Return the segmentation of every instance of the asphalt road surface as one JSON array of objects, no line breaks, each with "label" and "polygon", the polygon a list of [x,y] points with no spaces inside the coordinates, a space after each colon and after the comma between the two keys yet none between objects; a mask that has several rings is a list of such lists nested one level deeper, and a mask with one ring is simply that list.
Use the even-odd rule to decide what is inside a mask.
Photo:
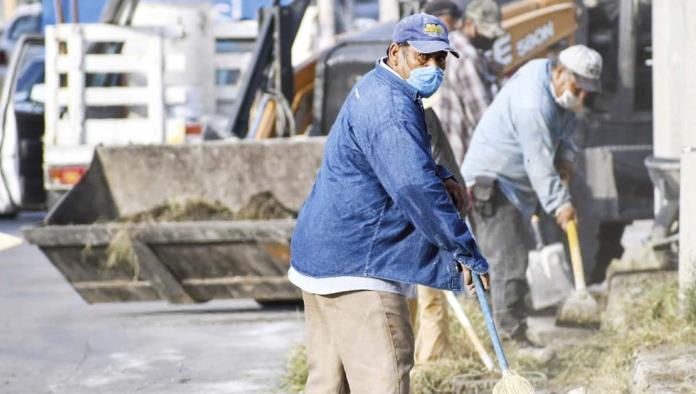
[{"label": "asphalt road surface", "polygon": [[[88,305],[76,293],[36,247],[24,244],[0,251],[0,393],[211,393],[271,393],[277,391],[288,352],[303,339],[302,313],[293,308],[262,309],[252,300],[216,301],[194,306],[175,306],[164,303],[132,303]],[[20,236],[20,228],[41,221],[41,214],[25,214],[14,220],[0,220],[0,233]]]}]

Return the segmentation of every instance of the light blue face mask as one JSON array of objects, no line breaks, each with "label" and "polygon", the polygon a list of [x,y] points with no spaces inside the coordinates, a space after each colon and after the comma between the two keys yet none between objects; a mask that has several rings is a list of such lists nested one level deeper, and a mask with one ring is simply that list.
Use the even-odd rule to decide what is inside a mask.
[{"label": "light blue face mask", "polygon": [[441,84],[443,79],[443,70],[436,66],[430,66],[426,67],[423,67],[412,70],[408,79],[407,82],[416,89],[422,97],[427,98],[433,95],[437,91]]}]

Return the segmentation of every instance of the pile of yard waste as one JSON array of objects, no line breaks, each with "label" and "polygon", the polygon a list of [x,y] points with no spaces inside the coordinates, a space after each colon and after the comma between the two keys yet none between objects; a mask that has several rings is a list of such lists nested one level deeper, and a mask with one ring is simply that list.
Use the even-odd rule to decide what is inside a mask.
[{"label": "pile of yard waste", "polygon": [[[582,387],[589,393],[616,393],[627,392],[630,372],[639,350],[652,348],[663,345],[685,346],[696,343],[696,290],[688,293],[685,313],[679,314],[677,308],[678,284],[676,278],[668,281],[653,281],[646,284],[648,290],[637,296],[624,308],[627,318],[624,327],[598,330],[558,346],[550,345],[556,352],[555,357],[544,365],[526,359],[510,344],[505,345],[512,369],[518,371],[540,371],[549,378],[549,393],[565,393],[575,388]],[[454,377],[466,375],[486,374],[486,370],[458,322],[452,318],[450,322],[451,358],[416,369],[412,375],[412,394],[452,393]],[[300,346],[292,352],[287,366],[283,389],[287,392],[297,393],[301,391],[307,375],[304,349]],[[482,316],[475,299],[461,299],[462,304],[476,331],[485,343],[489,342]],[[489,354],[494,355],[489,345]]]},{"label": "pile of yard waste", "polygon": [[[270,192],[262,192],[252,196],[246,205],[236,212],[218,201],[209,201],[198,199],[191,199],[176,201],[169,201],[142,212],[122,217],[117,220],[119,226],[106,249],[106,259],[102,268],[107,272],[118,266],[129,266],[134,280],[138,278],[140,267],[133,246],[132,241],[138,230],[131,225],[139,223],[232,220],[255,220],[288,219],[296,218],[298,213],[286,207]],[[88,246],[82,254],[91,253],[91,247]]]},{"label": "pile of yard waste", "polygon": [[252,196],[247,204],[235,212],[225,205],[218,201],[210,201],[199,199],[192,199],[177,201],[169,201],[142,212],[122,217],[118,221],[122,223],[165,222],[222,220],[252,220],[285,219],[295,218],[298,213],[286,207],[270,192],[262,192]]}]

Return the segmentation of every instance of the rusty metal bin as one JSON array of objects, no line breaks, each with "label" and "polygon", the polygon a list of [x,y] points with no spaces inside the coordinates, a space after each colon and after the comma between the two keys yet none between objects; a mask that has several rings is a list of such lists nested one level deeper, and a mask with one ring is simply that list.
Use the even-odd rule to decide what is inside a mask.
[{"label": "rusty metal bin", "polygon": [[[236,212],[248,202],[250,197],[262,192],[272,193],[287,209],[297,212],[313,185],[323,154],[324,138],[282,139],[251,142],[214,143],[192,146],[137,146],[98,148],[86,174],[46,217],[44,226],[25,230],[25,238],[40,249],[87,303],[164,300],[175,303],[203,302],[220,298],[253,298],[262,302],[301,300],[301,294],[287,279],[290,257],[289,241],[295,224],[294,219],[255,220],[208,220],[181,222],[123,222],[121,218],[145,211],[176,198],[218,202]],[[109,265],[107,249],[116,236],[127,243],[131,263]]]},{"label": "rusty metal bin", "polygon": [[132,234],[133,250],[137,256],[134,264],[122,264],[109,268],[105,267],[107,247],[115,235],[125,227],[118,224],[48,226],[25,230],[25,237],[31,243],[37,245],[87,303],[165,300],[174,303],[202,302],[220,298],[252,298],[262,301],[287,301],[300,299],[301,295],[296,287],[289,283],[286,276],[289,265],[289,241],[294,225],[294,220],[266,220],[262,221],[222,221],[163,223],[149,223],[128,225],[128,233]]}]

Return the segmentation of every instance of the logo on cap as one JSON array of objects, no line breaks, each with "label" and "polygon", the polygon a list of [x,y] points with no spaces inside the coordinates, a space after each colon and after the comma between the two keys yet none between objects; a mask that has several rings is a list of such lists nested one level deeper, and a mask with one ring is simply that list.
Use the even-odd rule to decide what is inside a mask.
[{"label": "logo on cap", "polygon": [[589,75],[593,78],[600,78],[601,70],[601,68],[599,64],[587,64],[586,67],[587,75]]},{"label": "logo on cap", "polygon": [[438,24],[434,23],[425,23],[425,25],[423,29],[423,32],[429,35],[433,36],[437,36],[443,33],[444,32],[442,28],[443,27]]}]

